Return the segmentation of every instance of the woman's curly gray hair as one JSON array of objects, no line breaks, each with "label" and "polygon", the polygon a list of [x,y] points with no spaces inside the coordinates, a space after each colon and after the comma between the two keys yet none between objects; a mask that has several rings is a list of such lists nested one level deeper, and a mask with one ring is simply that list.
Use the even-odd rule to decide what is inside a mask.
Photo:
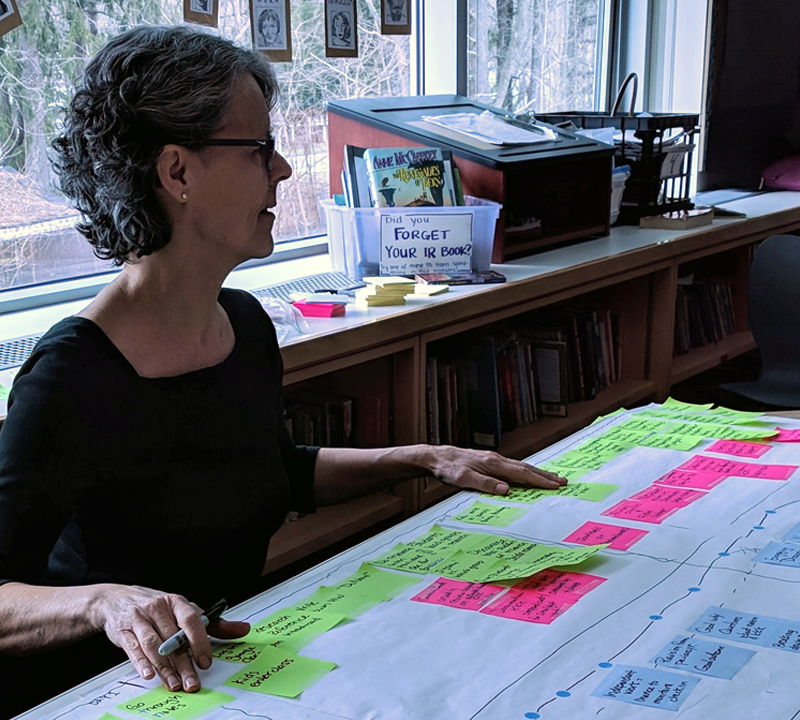
[{"label": "woman's curly gray hair", "polygon": [[67,111],[63,131],[52,143],[54,167],[63,191],[83,216],[76,228],[88,238],[98,256],[121,266],[128,258],[149,255],[168,244],[173,228],[156,195],[157,179],[156,162],[165,144],[174,143],[194,149],[202,145],[223,123],[236,79],[250,73],[261,87],[269,107],[273,107],[278,86],[268,62],[258,53],[237,47],[229,41],[184,26],[168,27],[139,27],[112,39],[89,64]]}]

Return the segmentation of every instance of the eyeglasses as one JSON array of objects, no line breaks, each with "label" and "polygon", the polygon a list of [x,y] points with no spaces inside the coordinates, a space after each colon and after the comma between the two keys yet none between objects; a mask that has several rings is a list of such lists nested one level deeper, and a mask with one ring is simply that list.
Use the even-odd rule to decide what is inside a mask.
[{"label": "eyeglasses", "polygon": [[275,154],[275,139],[271,136],[264,140],[256,139],[212,139],[204,142],[199,146],[241,146],[258,147],[266,168],[269,169]]}]

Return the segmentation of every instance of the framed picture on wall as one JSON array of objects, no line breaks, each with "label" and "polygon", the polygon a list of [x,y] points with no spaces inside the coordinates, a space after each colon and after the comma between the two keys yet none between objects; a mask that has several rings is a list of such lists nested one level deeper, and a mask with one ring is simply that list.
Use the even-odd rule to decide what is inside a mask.
[{"label": "framed picture on wall", "polygon": [[274,61],[287,62],[292,60],[291,29],[291,17],[290,0],[250,0],[251,18],[251,31],[253,42],[253,47]]},{"label": "framed picture on wall", "polygon": [[381,0],[381,33],[385,35],[411,35],[411,19],[412,5],[411,0]]},{"label": "framed picture on wall", "polygon": [[188,22],[214,27],[218,27],[218,0],[184,0],[184,19]]},{"label": "framed picture on wall", "polygon": [[356,0],[325,0],[325,23],[326,57],[346,57],[355,58],[358,54]]},{"label": "framed picture on wall", "polygon": [[22,24],[21,17],[15,0],[0,0],[0,37]]}]

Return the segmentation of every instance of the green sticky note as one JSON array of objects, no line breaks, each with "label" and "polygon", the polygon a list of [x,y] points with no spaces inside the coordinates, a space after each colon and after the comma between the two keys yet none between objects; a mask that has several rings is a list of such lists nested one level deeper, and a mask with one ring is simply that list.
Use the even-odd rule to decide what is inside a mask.
[{"label": "green sticky note", "polygon": [[493,582],[503,580],[509,580],[527,577],[550,567],[573,565],[584,561],[608,546],[604,544],[579,548],[568,548],[540,546],[541,550],[537,556],[520,562],[500,561],[497,566],[491,568],[483,577],[478,579],[479,582]]},{"label": "green sticky note", "polygon": [[486,535],[484,541],[466,552],[471,555],[477,555],[485,557],[491,557],[512,560],[518,560],[524,557],[539,547],[537,544],[529,541],[492,535]]},{"label": "green sticky note", "polygon": [[265,618],[252,627],[250,631],[242,640],[261,643],[266,643],[274,639],[285,639],[295,643],[301,643],[305,644],[347,619],[346,615],[339,613],[310,613],[289,609],[284,609],[276,612]]},{"label": "green sticky note", "polygon": [[296,698],[306,689],[337,667],[335,663],[299,656],[273,649],[269,649],[260,655],[258,659],[224,682],[224,686],[283,697]]},{"label": "green sticky note", "polygon": [[333,591],[341,591],[354,590],[361,596],[374,598],[383,601],[388,600],[403,592],[410,587],[419,583],[420,579],[381,570],[368,563],[363,563],[357,572],[328,588]]},{"label": "green sticky note", "polygon": [[558,456],[551,461],[554,464],[566,468],[577,468],[591,470],[597,470],[610,460],[605,458],[599,458],[589,454],[579,452],[573,450]]},{"label": "green sticky note", "polygon": [[432,572],[442,577],[473,582],[477,582],[498,563],[504,562],[495,557],[469,554],[459,551],[450,558],[436,565]]},{"label": "green sticky note", "polygon": [[704,404],[694,404],[682,402],[670,397],[663,403],[662,407],[667,408],[673,408],[683,410],[691,410],[704,411],[713,408],[714,403]]},{"label": "green sticky note", "polygon": [[329,587],[320,587],[317,591],[290,608],[299,612],[314,613],[340,613],[351,619],[356,617],[382,601],[377,598],[366,597],[351,590],[333,590]]},{"label": "green sticky note", "polygon": [[513,502],[531,504],[547,496],[548,491],[537,488],[527,488],[511,486],[506,494],[502,496],[493,495],[488,493],[482,494],[482,497],[500,499]]},{"label": "green sticky note", "polygon": [[650,433],[642,431],[631,430],[627,430],[618,426],[614,426],[606,431],[595,439],[609,440],[628,445],[635,445]]},{"label": "green sticky note", "polygon": [[648,437],[640,442],[639,444],[643,446],[660,448],[683,451],[690,451],[703,441],[701,438],[676,434],[656,434]]},{"label": "green sticky note", "polygon": [[484,538],[483,534],[441,528],[439,525],[434,525],[426,534],[408,543],[407,546],[414,547],[435,554],[448,553],[452,554],[460,550],[467,550],[479,543]]},{"label": "green sticky note", "polygon": [[723,407],[720,406],[709,411],[710,414],[718,416],[722,416],[728,418],[734,418],[738,420],[754,420],[764,416],[764,413],[756,411],[741,411]]},{"label": "green sticky note", "polygon": [[[233,641],[217,646],[213,646],[212,653],[213,658],[225,661],[243,664],[247,664],[255,660],[269,645],[265,643],[259,643],[247,641]],[[274,641],[279,643],[282,641]]]},{"label": "green sticky note", "polygon": [[575,451],[594,455],[611,459],[630,450],[636,444],[623,442],[616,438],[595,438],[580,445]]},{"label": "green sticky note", "polygon": [[440,551],[434,554],[427,550],[400,543],[377,559],[371,560],[372,564],[412,573],[427,574],[434,565],[450,557],[454,553],[447,551]]},{"label": "green sticky note", "polygon": [[620,408],[608,414],[599,416],[589,425],[593,425],[600,422],[605,419],[617,416],[618,415],[624,414],[628,411],[624,408]]},{"label": "green sticky note", "polygon": [[575,482],[563,487],[554,493],[560,496],[569,497],[590,501],[597,502],[604,500],[618,490],[621,486],[607,483],[587,482]]},{"label": "green sticky note", "polygon": [[99,719],[100,720],[121,720],[119,717],[112,715],[108,713],[104,713]]},{"label": "green sticky note", "polygon": [[622,430],[650,433],[658,432],[669,429],[672,423],[663,420],[651,419],[646,417],[642,418],[638,418],[642,413],[637,413],[637,417],[629,419],[615,427]]},{"label": "green sticky note", "polygon": [[519,508],[503,505],[496,505],[484,503],[480,501],[476,501],[471,507],[451,519],[462,522],[485,525],[498,526],[508,526],[526,514],[528,510],[524,508]]},{"label": "green sticky note", "polygon": [[554,463],[546,463],[540,466],[541,468],[557,474],[571,481],[577,480],[591,472],[591,469],[579,468],[563,468]]},{"label": "green sticky note", "polygon": [[0,400],[7,400],[9,396],[10,392],[10,388],[7,387],[0,384]]},{"label": "green sticky note", "polygon": [[233,702],[235,698],[230,695],[204,687],[196,693],[188,693],[181,691],[171,691],[164,688],[156,688],[116,706],[118,709],[136,716],[151,718],[170,718],[176,720],[192,720],[203,716],[227,703]]}]

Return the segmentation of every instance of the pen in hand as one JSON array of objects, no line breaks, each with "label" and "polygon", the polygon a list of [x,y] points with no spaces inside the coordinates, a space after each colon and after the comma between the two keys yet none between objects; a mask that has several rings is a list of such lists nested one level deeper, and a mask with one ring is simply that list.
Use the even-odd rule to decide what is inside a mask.
[{"label": "pen in hand", "polygon": [[[162,643],[157,650],[160,656],[167,656],[187,645],[189,641],[185,631],[181,629]],[[200,616],[203,625],[207,627],[209,623],[220,618],[222,614],[227,607],[227,603],[225,599],[221,599]]]}]

